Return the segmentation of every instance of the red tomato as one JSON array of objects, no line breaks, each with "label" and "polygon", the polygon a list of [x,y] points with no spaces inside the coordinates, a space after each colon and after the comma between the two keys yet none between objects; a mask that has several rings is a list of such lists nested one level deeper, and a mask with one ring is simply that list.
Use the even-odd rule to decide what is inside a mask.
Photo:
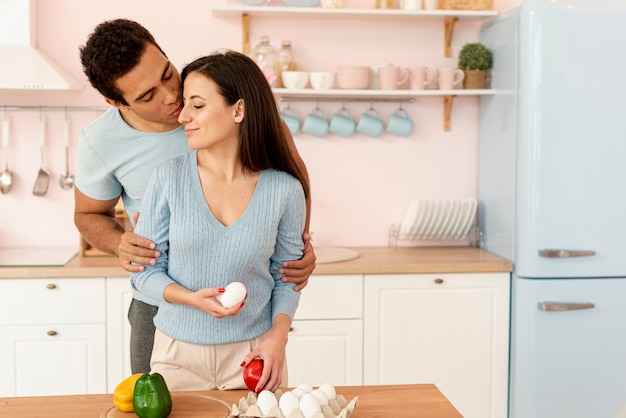
[{"label": "red tomato", "polygon": [[246,385],[250,391],[257,393],[255,389],[261,377],[263,368],[263,359],[255,359],[245,366],[243,373],[243,378]]}]

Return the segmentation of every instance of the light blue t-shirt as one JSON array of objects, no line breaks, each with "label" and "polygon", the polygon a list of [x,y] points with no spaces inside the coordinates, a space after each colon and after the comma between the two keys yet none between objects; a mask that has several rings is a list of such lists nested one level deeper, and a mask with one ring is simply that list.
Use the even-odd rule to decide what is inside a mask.
[{"label": "light blue t-shirt", "polygon": [[[255,190],[243,214],[231,226],[225,226],[216,219],[206,201],[199,178],[195,151],[167,161],[157,168],[146,191],[135,232],[154,241],[161,254],[155,266],[146,266],[144,273],[131,273],[132,286],[152,298],[160,300],[159,309],[154,321],[159,330],[174,339],[200,344],[222,344],[249,340],[257,337],[271,328],[274,317],[281,312],[293,318],[301,293],[293,290],[295,284],[282,282],[278,271],[283,261],[300,259],[303,254],[302,233],[306,217],[306,204],[302,185],[296,178],[284,172],[273,170],[261,170]],[[233,281],[240,281],[246,286],[248,297],[243,308],[236,316],[217,319],[204,311],[181,304],[170,304],[163,299],[163,291],[168,284],[177,283],[192,291],[202,288],[225,287]]]},{"label": "light blue t-shirt", "polygon": [[97,200],[109,200],[115,198],[121,194],[125,208],[131,221],[133,213],[140,210],[142,199],[149,180],[155,169],[159,164],[168,159],[190,151],[183,125],[169,132],[152,133],[135,130],[124,121],[116,108],[111,108],[82,131],[77,150],[77,161],[76,186],[84,195]]},{"label": "light blue t-shirt", "polygon": [[[76,187],[85,195],[96,200],[110,200],[122,195],[124,206],[132,223],[132,214],[140,210],[143,197],[149,181],[157,166],[164,161],[190,151],[183,125],[169,132],[153,133],[139,131],[129,126],[121,117],[118,110],[112,107],[85,128],[81,133],[77,151]],[[136,299],[157,306],[159,302],[149,298],[135,291],[133,294]]]}]

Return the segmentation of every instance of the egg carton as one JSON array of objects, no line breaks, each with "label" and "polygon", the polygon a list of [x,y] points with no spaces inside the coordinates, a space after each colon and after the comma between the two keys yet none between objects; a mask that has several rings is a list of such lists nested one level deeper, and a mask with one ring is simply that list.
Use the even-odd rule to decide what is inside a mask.
[{"label": "egg carton", "polygon": [[[247,397],[241,398],[238,404],[233,404],[231,410],[231,417],[247,418],[305,418],[303,412],[298,409],[292,411],[288,417],[285,417],[279,407],[275,406],[270,409],[267,414],[263,414],[257,404],[257,397],[253,392],[249,392]],[[349,418],[356,407],[358,401],[358,397],[354,397],[349,403],[343,395],[338,394],[334,399],[330,399],[328,405],[321,405],[321,411],[314,414],[311,418]],[[279,401],[283,393],[279,388],[274,394]]]}]

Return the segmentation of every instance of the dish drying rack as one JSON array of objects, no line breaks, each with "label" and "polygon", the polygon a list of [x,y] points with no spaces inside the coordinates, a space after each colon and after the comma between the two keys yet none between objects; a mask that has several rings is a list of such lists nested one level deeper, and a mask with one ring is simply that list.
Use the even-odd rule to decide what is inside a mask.
[{"label": "dish drying rack", "polygon": [[389,232],[389,246],[397,248],[399,241],[454,241],[469,240],[471,246],[478,246],[480,236],[476,220],[478,201],[474,198],[456,198],[440,199],[414,198],[411,203],[400,225],[391,225]]}]

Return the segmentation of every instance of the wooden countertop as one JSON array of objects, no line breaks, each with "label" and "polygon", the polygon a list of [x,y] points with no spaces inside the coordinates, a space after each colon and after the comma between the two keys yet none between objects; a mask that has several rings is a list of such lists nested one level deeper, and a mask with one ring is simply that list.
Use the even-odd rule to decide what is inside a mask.
[{"label": "wooden countertop", "polygon": [[[351,418],[380,418],[384,417],[405,418],[425,417],[434,418],[463,418],[460,414],[434,384],[414,384],[412,385],[351,386],[336,387],[337,393],[343,395],[348,402],[358,395],[358,402]],[[84,395],[0,398],[0,415],[4,418],[30,418],[43,415],[47,418],[81,418],[118,416],[106,413],[112,406],[113,394],[100,394],[98,395]],[[246,396],[247,390],[228,391],[174,392],[174,407],[171,418],[182,417],[177,412],[175,399],[177,394],[185,395],[196,394],[208,396],[224,401],[230,404],[238,403],[239,399]],[[186,415],[186,418],[209,416],[205,413],[197,415]],[[120,414],[132,418],[135,414]]]},{"label": "wooden countertop", "polygon": [[[348,274],[400,274],[423,273],[462,273],[485,272],[512,272],[511,262],[474,247],[346,247],[361,254],[357,259],[342,262],[328,263],[318,263],[314,271],[315,275]],[[0,278],[79,278],[102,277],[124,277],[129,274],[121,268],[116,258],[107,256],[97,256],[85,257],[77,255],[64,266],[54,267],[0,267]]]}]

